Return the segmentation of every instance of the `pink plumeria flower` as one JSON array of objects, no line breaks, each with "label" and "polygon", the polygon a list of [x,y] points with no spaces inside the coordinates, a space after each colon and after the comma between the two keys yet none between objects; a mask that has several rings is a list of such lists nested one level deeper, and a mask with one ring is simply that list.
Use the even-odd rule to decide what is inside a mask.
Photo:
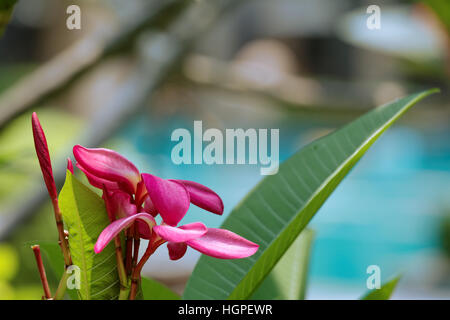
[{"label": "pink plumeria flower", "polygon": [[[223,203],[220,197],[212,190],[198,183],[184,180],[168,180],[146,173],[142,173],[127,159],[114,151],[106,149],[90,149],[77,145],[74,149],[74,155],[77,162],[76,166],[85,173],[90,183],[95,187],[103,189],[103,195],[109,216],[112,223],[102,231],[94,248],[96,253],[101,252],[111,240],[122,231],[137,223],[140,237],[150,240],[150,245],[153,251],[164,243],[168,242],[169,257],[173,260],[180,259],[185,253],[188,246],[209,256],[224,259],[244,258],[254,254],[258,249],[258,245],[228,230],[209,228],[199,222],[192,223],[176,227],[187,212],[191,203],[206,210],[219,215],[223,213]],[[162,223],[158,226],[154,218],[157,214],[161,215]]]},{"label": "pink plumeria flower", "polygon": [[[77,161],[76,166],[85,173],[90,184],[97,188],[111,190],[120,190],[133,196],[137,208],[144,204],[144,211],[150,213],[159,213],[166,223],[175,227],[188,211],[190,203],[210,212],[221,215],[223,212],[223,203],[220,197],[213,191],[205,186],[195,182],[184,180],[167,180],[148,174],[140,174],[139,170],[126,158],[114,151],[102,148],[97,148],[89,149],[78,145],[73,148],[74,157]],[[163,196],[169,193],[173,196],[170,199]]]}]

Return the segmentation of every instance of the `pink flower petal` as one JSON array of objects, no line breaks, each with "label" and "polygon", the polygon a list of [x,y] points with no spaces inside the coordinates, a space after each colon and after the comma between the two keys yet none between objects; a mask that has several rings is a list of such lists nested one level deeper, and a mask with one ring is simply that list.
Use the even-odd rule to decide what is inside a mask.
[{"label": "pink flower petal", "polygon": [[154,205],[149,196],[147,196],[144,201],[144,211],[150,214],[155,217],[158,213]]},{"label": "pink flower petal", "polygon": [[185,185],[190,195],[190,201],[195,205],[210,212],[220,215],[224,214],[223,213],[224,207],[222,200],[214,191],[207,187],[196,182],[184,180],[173,180],[180,182]]},{"label": "pink flower petal", "polygon": [[148,196],[148,194],[143,180],[141,179],[137,186],[137,188],[136,192],[134,196],[136,205],[138,206],[142,206],[145,200]]},{"label": "pink flower petal", "polygon": [[131,201],[130,195],[125,192],[120,190],[110,191],[104,188],[103,197],[109,216],[113,218],[114,221],[117,218],[122,218],[127,217],[133,215],[137,213],[137,209],[135,205]]},{"label": "pink flower petal", "polygon": [[111,222],[114,222],[116,219],[116,217],[114,213],[113,204],[112,206],[111,201],[112,194],[113,192],[108,190],[104,185],[103,187],[103,193],[102,197],[105,203],[106,210],[109,218]]},{"label": "pink flower petal", "polygon": [[50,157],[47,143],[45,135],[38,118],[36,113],[33,111],[32,118],[32,128],[34,140],[35,148],[43,176],[49,195],[52,200],[56,201],[57,197],[57,192],[53,175],[51,161]]},{"label": "pink flower petal", "polygon": [[202,237],[208,230],[205,225],[199,222],[188,224],[178,227],[173,227],[165,225],[158,225],[153,228],[154,232],[160,236],[164,240],[172,242],[184,242]]},{"label": "pink flower petal", "polygon": [[161,216],[165,223],[172,226],[176,226],[186,213],[190,204],[190,200],[188,192],[185,186],[178,182],[163,179],[153,175],[145,173],[141,175],[144,182],[148,193],[154,206]]},{"label": "pink flower petal", "polygon": [[187,248],[187,247],[186,243],[181,243],[169,242],[167,245],[168,250],[169,254],[169,258],[172,260],[177,260],[183,257],[186,252]]},{"label": "pink flower petal", "polygon": [[74,173],[74,171],[72,162],[70,158],[67,158],[67,170],[69,170],[73,175]]},{"label": "pink flower petal", "polygon": [[100,178],[91,174],[78,163],[76,163],[76,167],[80,169],[86,176],[88,180],[91,185],[97,188],[102,189],[105,187],[109,190],[118,190],[119,188],[119,183]]},{"label": "pink flower petal", "polygon": [[150,229],[156,224],[154,218],[150,215],[146,213],[138,213],[138,214],[128,217],[117,220],[113,222],[104,229],[99,236],[96,243],[94,247],[94,252],[97,253],[101,252],[115,236],[119,234],[122,230],[128,227],[136,220],[142,221],[146,223]]},{"label": "pink flower petal", "polygon": [[138,227],[139,237],[144,239],[149,240],[151,237],[152,233],[152,229],[150,229],[148,225],[144,222],[140,221],[136,221]]},{"label": "pink flower petal", "polygon": [[127,192],[134,193],[136,192],[136,187],[140,180],[140,175],[138,169],[131,162],[121,155],[114,151],[102,148],[95,148],[91,149],[85,148],[77,144],[73,149],[74,156],[80,165],[88,172],[92,175],[107,180],[117,182],[126,189]]},{"label": "pink flower petal", "polygon": [[258,250],[259,246],[252,242],[228,230],[213,228],[208,228],[208,232],[200,238],[187,241],[187,245],[202,253],[216,258],[225,259],[231,259],[244,258],[253,255]]}]

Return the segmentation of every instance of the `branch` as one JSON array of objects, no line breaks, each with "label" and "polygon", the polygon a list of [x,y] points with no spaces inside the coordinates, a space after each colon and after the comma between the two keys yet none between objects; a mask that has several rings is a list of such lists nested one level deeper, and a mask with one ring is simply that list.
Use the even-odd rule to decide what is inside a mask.
[{"label": "branch", "polygon": [[46,275],[45,268],[43,264],[43,263],[40,251],[40,247],[39,245],[35,245],[31,247],[35,256],[36,261],[39,273],[44,292],[44,297],[47,301],[48,300],[52,298],[51,294]]}]

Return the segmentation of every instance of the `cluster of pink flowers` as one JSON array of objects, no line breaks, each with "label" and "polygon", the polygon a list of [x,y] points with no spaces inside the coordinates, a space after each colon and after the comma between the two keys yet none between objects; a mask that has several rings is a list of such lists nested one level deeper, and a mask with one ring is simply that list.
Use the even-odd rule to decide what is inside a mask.
[{"label": "cluster of pink flowers", "polygon": [[[108,149],[99,148],[89,149],[78,145],[73,148],[76,165],[86,176],[91,185],[103,190],[103,197],[111,223],[99,236],[94,248],[97,254],[123,230],[128,228],[135,223],[139,237],[150,240],[149,246],[153,252],[166,241],[170,259],[175,260],[180,259],[185,253],[188,246],[204,254],[217,258],[226,259],[244,258],[256,253],[258,245],[230,231],[216,228],[207,228],[202,222],[198,222],[177,226],[187,212],[191,203],[210,212],[221,215],[223,211],[223,203],[220,197],[212,190],[198,183],[184,180],[167,180],[148,173],[140,173],[134,164],[118,153]],[[162,223],[157,224],[155,218],[159,213]]]},{"label": "cluster of pink flowers", "polygon": [[[184,180],[167,180],[148,173],[140,173],[134,164],[113,150],[98,148],[91,149],[76,145],[73,150],[77,168],[83,172],[92,186],[101,189],[110,223],[99,235],[94,247],[95,253],[99,253],[113,240],[115,241],[118,270],[122,287],[120,298],[126,296],[135,300],[142,267],[159,246],[166,242],[170,259],[175,260],[182,258],[186,252],[188,246],[206,255],[222,259],[232,259],[243,258],[253,255],[258,249],[258,245],[228,230],[206,227],[202,222],[197,222],[178,226],[188,210],[191,203],[205,210],[219,215],[223,214],[223,203],[220,197],[212,190],[198,183]],[[35,147],[44,180],[53,204],[60,243],[66,267],[72,264],[69,244],[63,226],[62,214],[59,207],[57,194],[47,142],[37,115],[33,113],[32,124]],[[149,240],[147,249],[138,262],[140,238]],[[126,255],[124,260],[119,235],[123,230],[126,236]],[[131,276],[131,286],[129,296],[126,289],[128,276]],[[69,157],[67,168],[73,175],[74,171],[72,162]],[[45,277],[41,272],[42,284],[47,284]],[[159,214],[161,219],[159,225],[155,219]],[[63,297],[64,290],[54,296]],[[49,291],[45,297],[50,298]]]},{"label": "cluster of pink flowers", "polygon": [[[214,191],[196,182],[183,180],[167,180],[148,173],[140,173],[136,166],[124,157],[113,150],[98,148],[91,149],[76,145],[73,149],[76,165],[86,176],[90,184],[95,187],[103,190],[103,197],[109,218],[111,222],[99,236],[94,248],[95,253],[101,252],[122,230],[128,231],[136,239],[149,239],[149,244],[146,254],[151,255],[158,247],[167,242],[170,259],[177,260],[184,256],[188,246],[202,253],[216,258],[225,259],[244,258],[254,254],[258,249],[258,245],[230,231],[216,228],[207,228],[203,223],[198,222],[177,226],[186,214],[191,203],[203,209],[216,214],[221,215],[224,209],[222,200]],[[61,215],[59,210],[57,195],[47,143],[37,115],[33,112],[32,123],[35,147],[45,182],[54,205],[58,227],[62,227]],[[73,175],[73,166],[69,157],[67,167]],[[59,229],[61,241],[65,243],[62,229]],[[161,218],[161,223],[157,224],[155,217],[159,214]],[[70,259],[65,259],[68,265]]]}]

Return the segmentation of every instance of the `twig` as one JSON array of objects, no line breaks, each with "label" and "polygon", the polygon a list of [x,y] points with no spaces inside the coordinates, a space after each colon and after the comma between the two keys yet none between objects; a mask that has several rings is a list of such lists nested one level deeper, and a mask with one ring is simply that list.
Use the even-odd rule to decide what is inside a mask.
[{"label": "twig", "polygon": [[59,244],[61,248],[63,255],[65,264],[65,268],[66,268],[71,265],[72,265],[72,260],[70,254],[70,252],[67,239],[66,240],[64,226],[61,212],[58,203],[58,199],[56,198],[51,200],[53,205],[56,223],[57,228],[59,237]]},{"label": "twig", "polygon": [[52,298],[51,294],[47,279],[44,265],[42,259],[39,245],[34,245],[31,247],[34,253],[40,277],[44,292],[44,296],[46,300],[48,300]]}]

